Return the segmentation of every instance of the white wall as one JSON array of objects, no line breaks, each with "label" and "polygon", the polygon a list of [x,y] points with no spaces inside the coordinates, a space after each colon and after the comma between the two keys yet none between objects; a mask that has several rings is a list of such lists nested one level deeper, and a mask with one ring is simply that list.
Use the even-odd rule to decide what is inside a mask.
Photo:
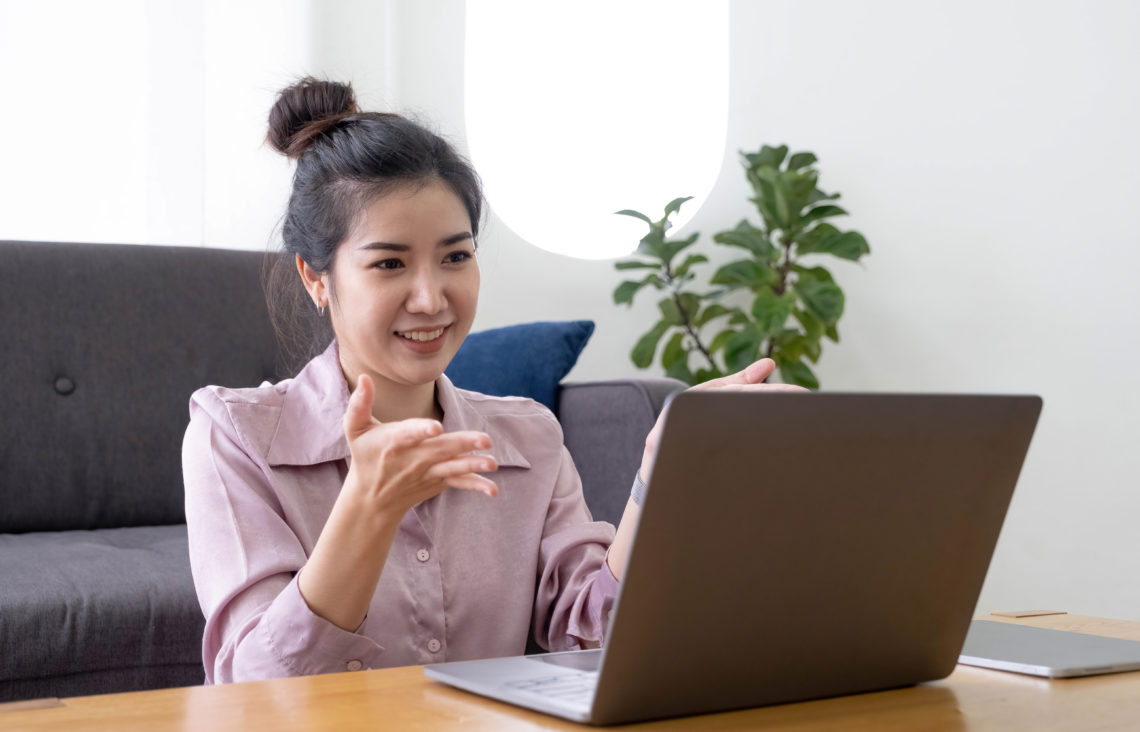
[{"label": "white wall", "polygon": [[[730,140],[720,181],[692,228],[710,233],[751,214],[735,151],[781,141],[820,155],[824,188],[838,190],[874,251],[863,267],[836,262],[833,270],[849,296],[840,345],[828,347],[818,370],[825,389],[842,390],[1039,393],[1046,406],[978,608],[983,610],[1042,607],[1140,620],[1140,459],[1132,444],[1140,435],[1140,408],[1131,377],[1140,362],[1140,321],[1131,285],[1140,266],[1140,234],[1132,219],[1140,193],[1140,45],[1140,5],[1128,2],[956,0],[952,2],[735,2],[732,7]],[[626,356],[637,335],[652,323],[653,304],[648,298],[629,311],[612,307],[609,294],[620,279],[610,263],[573,260],[530,247],[492,217],[481,244],[484,285],[477,328],[536,319],[593,318],[599,328],[570,378],[603,378],[637,373]],[[396,107],[425,113],[462,142],[462,2],[400,4]]]}]

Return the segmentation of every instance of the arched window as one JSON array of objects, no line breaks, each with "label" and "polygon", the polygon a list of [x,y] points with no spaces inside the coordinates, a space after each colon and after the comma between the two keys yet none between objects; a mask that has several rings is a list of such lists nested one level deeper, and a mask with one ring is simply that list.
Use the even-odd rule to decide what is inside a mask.
[{"label": "arched window", "polygon": [[551,252],[591,259],[618,257],[633,251],[644,232],[644,223],[614,214],[619,209],[636,209],[658,219],[666,203],[678,196],[693,196],[674,220],[677,231],[698,209],[711,190],[722,165],[728,114],[728,1],[694,2],[683,0],[579,0],[570,4],[516,0],[468,0],[466,14],[465,103],[467,138],[472,160],[484,180],[488,202],[498,217],[524,240]]}]

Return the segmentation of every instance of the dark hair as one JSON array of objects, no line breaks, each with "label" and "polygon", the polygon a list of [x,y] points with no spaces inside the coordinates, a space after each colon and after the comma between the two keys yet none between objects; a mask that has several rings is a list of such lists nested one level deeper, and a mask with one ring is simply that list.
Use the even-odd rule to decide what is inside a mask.
[{"label": "dark hair", "polygon": [[336,248],[344,241],[359,213],[370,201],[399,187],[440,181],[449,186],[464,204],[470,218],[473,235],[477,237],[483,202],[481,182],[472,167],[445,139],[416,122],[396,114],[360,112],[351,85],[307,77],[281,91],[269,115],[268,141],[277,151],[296,161],[292,190],[282,224],[283,249],[275,259],[264,283],[272,322],[285,351],[298,367],[325,348],[333,335],[328,320],[319,317],[295,270],[295,254],[319,273],[331,272]]}]

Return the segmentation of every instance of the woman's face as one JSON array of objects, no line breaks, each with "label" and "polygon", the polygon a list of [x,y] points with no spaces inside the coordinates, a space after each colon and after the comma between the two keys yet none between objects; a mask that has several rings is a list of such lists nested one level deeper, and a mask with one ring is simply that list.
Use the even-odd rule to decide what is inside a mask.
[{"label": "woman's face", "polygon": [[338,340],[341,364],[353,388],[360,373],[369,373],[375,381],[378,393],[400,386],[420,386],[434,382],[443,372],[471,328],[476,308],[480,279],[471,224],[467,210],[458,196],[445,184],[435,180],[427,184],[400,188],[373,200],[362,211],[349,237],[337,248],[331,275],[333,288],[329,311]]}]

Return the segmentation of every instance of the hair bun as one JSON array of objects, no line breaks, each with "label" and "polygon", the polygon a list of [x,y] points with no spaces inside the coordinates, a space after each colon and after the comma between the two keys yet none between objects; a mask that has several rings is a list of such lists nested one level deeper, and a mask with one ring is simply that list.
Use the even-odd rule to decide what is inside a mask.
[{"label": "hair bun", "polygon": [[317,79],[309,76],[280,91],[269,115],[269,128],[267,138],[274,149],[292,159],[298,158],[313,142],[316,138],[345,117],[359,112],[353,90],[349,84]]}]

